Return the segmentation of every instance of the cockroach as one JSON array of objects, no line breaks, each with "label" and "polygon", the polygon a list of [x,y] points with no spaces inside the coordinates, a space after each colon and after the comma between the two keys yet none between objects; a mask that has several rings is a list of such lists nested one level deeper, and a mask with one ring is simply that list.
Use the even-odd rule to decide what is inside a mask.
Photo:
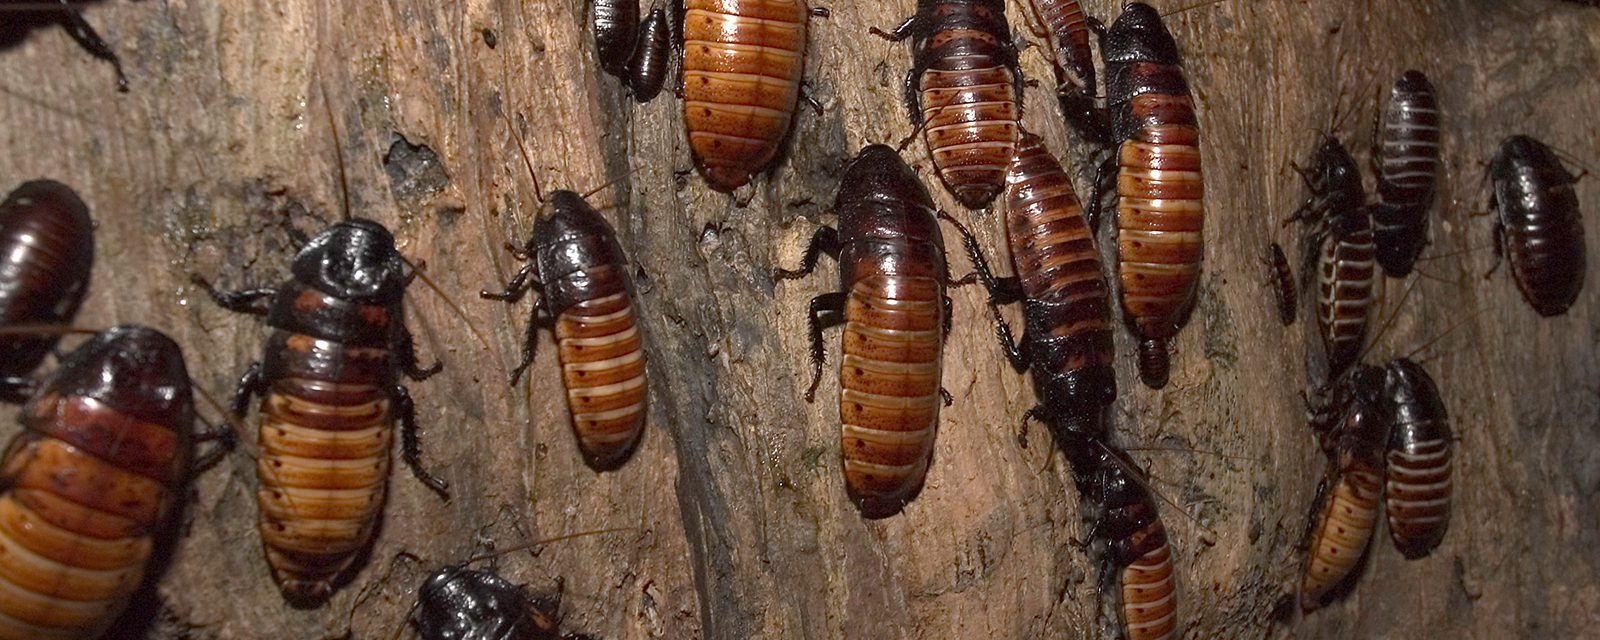
[{"label": "cockroach", "polygon": [[598,61],[605,72],[626,81],[630,79],[631,60],[636,56],[636,44],[641,26],[639,0],[594,0],[592,11],[592,25]]},{"label": "cockroach", "polygon": [[1448,528],[1451,506],[1453,437],[1446,411],[1435,382],[1422,367],[1407,357],[1391,361],[1385,369],[1384,398],[1390,420],[1384,500],[1390,534],[1397,549],[1408,559],[1424,558],[1441,542]]},{"label": "cockroach", "polygon": [[78,5],[83,3],[69,0],[58,0],[59,7],[50,6],[52,2],[20,2],[13,0],[0,0],[0,16],[5,16],[0,27],[0,43],[23,37],[30,28],[59,24],[81,48],[92,56],[111,64],[115,70],[117,91],[126,93],[130,85],[115,51],[94,29],[84,18]]},{"label": "cockroach", "polygon": [[1488,176],[1493,185],[1490,207],[1497,212],[1494,229],[1497,268],[1502,257],[1508,257],[1513,276],[1523,296],[1540,316],[1563,315],[1575,300],[1584,282],[1586,259],[1580,210],[1574,187],[1575,179],[1564,167],[1554,152],[1544,144],[1528,136],[1516,135],[1505,140],[1488,168]]},{"label": "cockroach", "polygon": [[1077,436],[1068,432],[1063,448],[1071,465],[1076,485],[1092,513],[1091,542],[1104,541],[1105,548],[1101,563],[1101,592],[1118,593],[1117,611],[1124,636],[1130,640],[1166,640],[1179,637],[1176,593],[1171,552],[1166,531],[1155,502],[1141,473],[1126,454],[1093,436]]},{"label": "cockroach", "polygon": [[920,491],[932,454],[941,401],[942,351],[950,320],[949,279],[942,238],[931,196],[916,174],[891,147],[876,144],[865,147],[847,167],[833,209],[839,216],[838,229],[823,226],[814,234],[798,270],[775,270],[776,279],[800,278],[812,273],[822,252],[837,258],[840,266],[840,289],[811,299],[809,320],[813,377],[804,397],[812,402],[825,359],[823,326],[844,322],[839,378],[842,465],[846,487],[862,512],[872,518],[895,514]]},{"label": "cockroach", "polygon": [[1093,54],[1090,45],[1090,30],[1099,25],[1086,15],[1078,0],[1029,0],[1024,4],[1031,14],[1031,20],[1039,26],[1038,35],[1047,39],[1056,78],[1057,95],[1067,122],[1092,143],[1104,146],[1110,134],[1104,110],[1096,107],[1098,89]]},{"label": "cockroach", "polygon": [[[0,326],[31,324],[60,324],[72,320],[86,293],[91,274],[94,252],[93,228],[87,206],[70,187],[47,179],[25,182],[9,194],[0,206]],[[21,403],[27,396],[20,391],[28,386],[26,376],[38,366],[59,341],[59,335],[0,335],[0,399]]]},{"label": "cockroach", "polygon": [[667,13],[659,3],[652,7],[639,29],[639,36],[626,72],[630,91],[637,102],[642,103],[648,102],[658,95],[664,85],[670,53],[670,29]]},{"label": "cockroach", "polygon": [[[1195,302],[1202,267],[1203,247],[1203,182],[1197,118],[1174,40],[1153,8],[1141,3],[1129,3],[1111,28],[1102,45],[1112,140],[1117,141],[1118,249],[1117,270],[1124,318],[1139,341],[1140,380],[1153,389],[1166,386],[1170,366],[1167,344],[1185,322]],[[1091,211],[1097,212],[1107,170],[1103,168]],[[1098,213],[1090,216],[1091,229],[1097,223]]]},{"label": "cockroach", "polygon": [[987,206],[1004,186],[1006,168],[1015,150],[1021,114],[1021,76],[1002,0],[919,0],[917,11],[889,34],[874,28],[873,33],[895,42],[914,36],[915,62],[905,81],[905,99],[913,124],[922,128],[931,157],[942,181],[963,205],[974,210]]},{"label": "cockroach", "polygon": [[1408,275],[1427,240],[1428,212],[1434,200],[1440,164],[1440,116],[1433,87],[1422,72],[1408,69],[1397,81],[1391,91],[1388,105],[1382,116],[1379,139],[1373,158],[1379,200],[1372,210],[1377,260],[1389,277],[1403,277]]},{"label": "cockroach", "polygon": [[534,358],[538,329],[545,326],[554,332],[573,429],[586,462],[600,470],[619,468],[636,446],[643,432],[647,399],[646,360],[636,316],[627,259],[610,224],[576,192],[562,190],[552,193],[548,215],[539,215],[527,243],[515,254],[526,263],[502,292],[481,291],[481,297],[515,304],[531,289],[538,288],[540,295],[527,327],[521,361],[512,373],[511,382],[515,384]]},{"label": "cockroach", "polygon": [[1314,228],[1306,235],[1305,254],[1307,263],[1302,275],[1317,292],[1317,321],[1329,368],[1328,378],[1336,378],[1357,359],[1362,349],[1378,282],[1371,217],[1365,204],[1359,168],[1341,143],[1329,136],[1320,146],[1310,169],[1301,173],[1310,194],[1291,219],[1310,221]]},{"label": "cockroach", "polygon": [[1382,412],[1383,370],[1367,365],[1357,365],[1340,384],[1350,385],[1339,410],[1339,417],[1327,445],[1331,460],[1328,477],[1321,483],[1307,533],[1308,554],[1300,587],[1300,602],[1303,612],[1320,607],[1331,590],[1350,577],[1365,553],[1376,525],[1384,478],[1384,451],[1387,439],[1387,422]]},{"label": "cockroach", "polygon": [[1296,318],[1298,306],[1298,296],[1296,284],[1289,261],[1278,243],[1274,242],[1270,244],[1266,260],[1269,270],[1270,284],[1274,293],[1280,321],[1285,326],[1291,325]]},{"label": "cockroach", "polygon": [[387,491],[392,435],[398,420],[402,438],[402,458],[422,483],[447,499],[446,483],[422,468],[413,400],[397,373],[421,382],[443,367],[419,368],[402,304],[410,278],[390,232],[378,222],[357,218],[331,225],[304,244],[292,262],[292,278],[281,286],[224,293],[197,274],[191,278],[226,310],[265,317],[273,332],[266,344],[262,360],[251,364],[241,378],[232,409],[242,418],[252,397],[261,396],[258,436],[258,524],[267,560],[286,600],[297,606],[320,606],[369,540],[381,514]]},{"label": "cockroach", "polygon": [[117,619],[144,578],[158,536],[170,534],[193,471],[213,463],[225,449],[219,448],[195,460],[195,409],[191,385],[179,346],[166,336],[146,327],[127,325],[102,331],[67,355],[56,370],[39,382],[20,414],[23,431],[8,445],[3,458],[0,503],[0,638],[72,639],[97,638]]},{"label": "cockroach", "polygon": [[770,164],[790,130],[803,76],[809,14],[806,0],[687,0],[685,5],[683,43],[683,106],[688,139],[697,165],[713,188],[729,192],[748,183],[752,176]]}]

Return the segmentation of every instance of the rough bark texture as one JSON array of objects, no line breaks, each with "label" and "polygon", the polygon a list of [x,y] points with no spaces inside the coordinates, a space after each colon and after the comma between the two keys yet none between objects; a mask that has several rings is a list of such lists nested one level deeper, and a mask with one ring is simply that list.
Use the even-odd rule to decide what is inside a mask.
[{"label": "rough bark texture", "polygon": [[[289,609],[268,576],[255,531],[253,460],[243,451],[198,481],[177,556],[162,581],[149,638],[384,638],[396,631],[425,572],[487,548],[588,529],[634,528],[502,557],[500,571],[539,590],[565,580],[567,626],[606,638],[1099,638],[1093,568],[1072,539],[1083,534],[1074,491],[1042,428],[1020,448],[1015,430],[1033,395],[996,349],[978,289],[958,289],[944,382],[956,401],[945,411],[928,486],[901,516],[866,522],[846,498],[839,474],[835,376],[830,366],[814,404],[806,404],[805,304],[835,282],[830,275],[774,286],[769,270],[794,262],[832,200],[843,162],[865,143],[897,140],[911,131],[899,99],[910,50],[867,37],[868,26],[890,27],[912,10],[913,0],[837,2],[813,26],[808,82],[823,111],[800,110],[789,151],[742,208],[692,173],[676,98],[635,106],[594,61],[583,0],[109,2],[87,13],[125,59],[133,91],[117,95],[110,68],[85,56],[59,29],[39,28],[0,55],[0,187],[47,176],[78,187],[99,223],[97,271],[81,324],[150,323],[184,343],[197,381],[224,396],[267,335],[260,322],[221,312],[186,282],[193,271],[231,287],[279,283],[291,256],[280,223],[311,230],[341,216],[341,179],[348,181],[351,212],[385,222],[466,315],[419,283],[407,303],[423,359],[442,358],[446,372],[411,388],[421,408],[426,463],[451,483],[456,498],[445,504],[397,466],[383,525],[365,569],[322,610]],[[1232,1],[1171,17],[1202,112],[1209,218],[1203,299],[1176,346],[1172,385],[1157,393],[1136,384],[1132,344],[1119,332],[1117,430],[1124,445],[1200,449],[1214,453],[1141,452],[1162,492],[1198,519],[1163,510],[1174,537],[1187,637],[1578,637],[1600,622],[1600,441],[1595,354],[1598,276],[1566,317],[1538,319],[1502,271],[1482,280],[1492,260],[1482,167],[1504,135],[1529,132],[1589,166],[1600,166],[1600,11],[1552,0],[1438,0],[1372,3]],[[1365,158],[1374,94],[1409,66],[1431,74],[1445,111],[1446,179],[1421,279],[1389,284],[1383,318],[1405,301],[1370,358],[1402,354],[1443,333],[1429,360],[1460,434],[1455,522],[1430,559],[1406,563],[1382,537],[1352,596],[1305,618],[1288,604],[1301,567],[1296,547],[1323,464],[1303,424],[1305,326],[1279,327],[1261,261],[1267,241],[1297,242],[1277,224],[1304,195],[1289,162],[1303,161],[1330,126]],[[529,310],[478,300],[476,290],[501,285],[517,266],[500,247],[530,230],[533,192],[503,115],[510,113],[546,188],[595,189],[636,264],[653,384],[647,437],[623,470],[597,475],[580,461],[566,420],[550,338],[544,335],[529,384],[506,386]],[[1027,125],[1088,174],[1089,151],[1064,131],[1048,87],[1027,90]],[[998,255],[1000,226],[973,213],[985,246]],[[1589,216],[1600,215],[1600,180],[1578,186]],[[908,151],[950,211],[918,140]],[[1051,78],[1037,50],[1022,55],[1029,78]],[[1085,8],[1109,23],[1119,2],[1089,0]]]}]

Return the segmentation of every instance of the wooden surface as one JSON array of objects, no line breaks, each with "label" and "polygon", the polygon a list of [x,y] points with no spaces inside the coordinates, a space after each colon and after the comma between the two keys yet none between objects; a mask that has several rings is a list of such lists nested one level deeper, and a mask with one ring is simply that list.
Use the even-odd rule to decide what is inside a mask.
[{"label": "wooden surface", "polygon": [[[386,638],[397,630],[425,572],[487,548],[606,526],[633,529],[504,556],[498,569],[539,591],[565,581],[567,626],[606,638],[1102,638],[1074,491],[1042,428],[1021,448],[1014,433],[1032,390],[1002,362],[977,288],[958,289],[944,384],[951,391],[926,489],[900,516],[865,522],[845,496],[839,473],[835,375],[828,369],[815,404],[806,405],[805,304],[835,283],[831,261],[817,278],[773,286],[771,267],[793,264],[832,200],[843,162],[865,143],[895,141],[911,132],[898,98],[910,51],[866,36],[911,12],[913,0],[832,3],[832,18],[814,21],[808,81],[823,110],[801,109],[789,151],[742,208],[692,173],[675,97],[635,107],[593,61],[582,0],[427,2],[111,0],[87,13],[125,60],[133,91],[115,94],[111,69],[80,52],[59,29],[38,29],[0,57],[0,189],[40,176],[72,183],[92,206],[101,254],[81,323],[143,322],[169,331],[186,347],[193,376],[215,395],[226,395],[267,334],[260,322],[221,312],[186,283],[192,270],[233,288],[282,281],[291,255],[280,222],[312,230],[341,215],[341,151],[353,213],[385,222],[466,315],[418,284],[407,303],[423,360],[443,359],[445,373],[410,387],[419,404],[426,464],[450,482],[456,497],[446,504],[397,467],[382,528],[365,569],[322,610],[290,610],[269,578],[255,533],[253,460],[243,451],[198,481],[178,555],[162,582],[149,638]],[[1213,452],[1140,451],[1162,491],[1199,521],[1168,507],[1188,637],[1577,637],[1600,623],[1600,438],[1596,380],[1597,275],[1566,317],[1537,319],[1502,270],[1492,279],[1482,168],[1503,136],[1532,133],[1589,166],[1600,167],[1600,11],[1551,0],[1440,0],[1370,3],[1235,0],[1170,18],[1200,104],[1208,185],[1206,274],[1196,314],[1177,340],[1172,385],[1157,393],[1136,384],[1132,345],[1120,331],[1115,425],[1123,444]],[[1432,558],[1406,563],[1383,538],[1351,597],[1302,619],[1289,604],[1301,562],[1294,548],[1322,468],[1302,417],[1306,315],[1290,330],[1278,326],[1260,259],[1268,241],[1297,242],[1277,224],[1305,194],[1291,170],[1343,113],[1337,133],[1366,159],[1374,94],[1409,66],[1424,69],[1441,91],[1447,174],[1421,279],[1389,283],[1384,316],[1416,285],[1370,359],[1402,354],[1448,331],[1426,354],[1460,434],[1455,522]],[[566,419],[550,337],[543,335],[529,384],[506,387],[529,310],[478,300],[478,289],[499,286],[517,266],[500,247],[531,229],[532,190],[502,113],[511,114],[546,188],[595,189],[635,261],[652,374],[650,421],[641,449],[622,470],[598,475],[580,462]],[[1090,151],[1066,136],[1047,86],[1028,89],[1026,125],[1084,170]],[[992,255],[999,245],[994,217],[965,212]],[[948,209],[956,204],[934,181],[920,140],[907,151]],[[1050,76],[1037,49],[1023,53],[1025,72],[1047,85]],[[1590,217],[1600,213],[1600,180],[1578,187]],[[1117,2],[1088,0],[1085,8],[1110,23]],[[7,408],[0,436],[16,430]]]}]

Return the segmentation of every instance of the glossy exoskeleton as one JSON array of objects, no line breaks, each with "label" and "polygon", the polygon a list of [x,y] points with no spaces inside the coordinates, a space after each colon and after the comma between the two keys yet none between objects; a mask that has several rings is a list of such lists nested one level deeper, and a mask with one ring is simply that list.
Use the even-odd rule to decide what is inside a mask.
[{"label": "glossy exoskeleton", "polygon": [[1022,80],[1003,0],[918,0],[916,12],[889,34],[873,28],[873,33],[896,42],[914,36],[915,62],[906,79],[905,98],[913,124],[922,127],[930,155],[943,182],[963,205],[975,209],[987,206],[1001,190],[1020,128]]},{"label": "glossy exoskeleton", "polygon": [[222,308],[264,317],[273,331],[265,346],[262,360],[248,366],[233,402],[234,414],[243,417],[253,396],[261,396],[257,462],[259,527],[267,560],[286,600],[297,606],[321,606],[369,541],[382,512],[387,492],[392,437],[398,420],[402,438],[402,458],[421,482],[445,498],[446,483],[422,469],[413,401],[398,374],[422,381],[443,367],[418,368],[411,333],[404,324],[403,296],[411,278],[388,230],[375,221],[357,218],[334,224],[306,242],[292,262],[292,279],[276,288],[220,292],[198,275],[193,277]]},{"label": "glossy exoskeleton", "polygon": [[[0,205],[0,326],[63,324],[72,320],[86,293],[93,263],[94,247],[93,228],[86,205],[70,187],[50,180],[36,180],[19,185]],[[0,335],[0,401],[21,402],[26,396],[17,390],[27,387],[27,377],[43,360],[59,340],[59,335]]]},{"label": "glossy exoskeleton", "polygon": [[[1170,365],[1167,344],[1185,322],[1196,300],[1203,258],[1204,189],[1197,118],[1176,45],[1154,8],[1141,3],[1128,3],[1102,43],[1112,141],[1118,144],[1116,177],[1118,242],[1117,269],[1124,319],[1139,340],[1139,367],[1141,380],[1153,389],[1166,386]],[[1104,167],[1091,206],[1090,227],[1097,225],[1100,196],[1110,172]]]},{"label": "glossy exoskeleton", "polygon": [[628,81],[631,60],[635,54],[640,15],[639,0],[594,0],[592,10],[592,24],[596,49],[596,56],[602,68],[606,73]]},{"label": "glossy exoskeleton", "polygon": [[521,361],[511,375],[513,385],[534,359],[538,328],[547,327],[554,332],[574,431],[587,463],[600,470],[615,469],[627,460],[643,433],[648,389],[643,345],[636,317],[627,259],[610,224],[578,194],[569,190],[553,192],[548,215],[539,215],[527,243],[518,251],[518,257],[527,261],[503,292],[482,291],[482,297],[516,304],[530,289],[538,288],[540,295],[527,327]]},{"label": "glossy exoskeleton", "polygon": [[846,169],[833,210],[839,215],[838,229],[823,226],[814,234],[798,270],[776,270],[777,279],[799,278],[812,273],[822,252],[839,259],[839,290],[815,296],[809,304],[812,379],[805,398],[812,401],[826,355],[822,332],[825,324],[844,323],[839,371],[839,406],[843,473],[850,495],[867,518],[895,514],[920,491],[932,454],[941,402],[942,351],[950,319],[950,300],[945,294],[949,279],[942,237],[929,191],[895,150],[882,144],[865,147]]},{"label": "glossy exoskeleton", "polygon": [[181,350],[169,337],[143,326],[121,326],[98,333],[63,359],[59,368],[36,385],[19,418],[24,430],[9,443],[0,469],[0,638],[55,640],[98,638],[118,617],[144,578],[158,536],[170,535],[193,472],[215,461],[226,447],[220,447],[195,461],[194,400]]},{"label": "glossy exoskeleton", "polygon": [[1388,424],[1383,405],[1384,371],[1376,367],[1358,365],[1341,378],[1336,396],[1335,422],[1322,443],[1330,458],[1328,477],[1319,485],[1316,501],[1306,532],[1306,560],[1300,588],[1300,606],[1304,612],[1322,606],[1329,593],[1353,574],[1369,545],[1377,520],[1384,480],[1384,455],[1388,433]]},{"label": "glossy exoskeleton", "polygon": [[1091,522],[1092,543],[1104,543],[1100,566],[1100,593],[1116,593],[1121,632],[1130,640],[1167,640],[1180,637],[1171,548],[1154,499],[1134,462],[1121,452],[1095,437],[1057,431]]},{"label": "glossy exoskeleton", "polygon": [[664,85],[671,52],[671,29],[666,11],[659,2],[650,11],[640,26],[637,42],[626,70],[628,86],[635,100],[640,103],[648,102],[658,95]]},{"label": "glossy exoskeleton", "polygon": [[1440,167],[1440,117],[1434,89],[1421,71],[1409,70],[1402,74],[1392,89],[1389,102],[1381,120],[1381,130],[1373,159],[1377,181],[1378,202],[1372,209],[1377,261],[1390,277],[1403,277],[1410,273],[1419,254],[1427,241],[1428,220],[1427,214],[1434,200]]},{"label": "glossy exoskeleton", "polygon": [[1267,265],[1270,271],[1270,284],[1273,290],[1280,321],[1285,326],[1292,324],[1296,318],[1298,307],[1298,299],[1297,286],[1288,260],[1279,244],[1275,242],[1269,246]]},{"label": "glossy exoskeleton", "polygon": [[1361,354],[1378,281],[1371,218],[1365,203],[1359,168],[1341,143],[1330,137],[1318,149],[1311,168],[1301,172],[1310,194],[1291,219],[1306,220],[1313,225],[1306,237],[1304,254],[1306,263],[1302,274],[1307,291],[1315,291],[1318,328],[1327,361],[1329,379],[1338,378]]},{"label": "glossy exoskeleton", "polygon": [[1542,316],[1560,315],[1566,312],[1581,291],[1586,271],[1586,253],[1581,216],[1574,186],[1575,180],[1550,148],[1531,137],[1516,135],[1505,140],[1488,168],[1488,174],[1494,188],[1490,207],[1496,211],[1494,234],[1496,254],[1509,260],[1513,276],[1524,298]]},{"label": "glossy exoskeleton", "polygon": [[1031,22],[1037,25],[1036,34],[1047,39],[1056,78],[1057,95],[1067,122],[1093,144],[1106,144],[1110,134],[1105,112],[1096,105],[1098,90],[1093,54],[1090,45],[1090,30],[1100,26],[1086,15],[1078,0],[1028,0],[1025,4],[1031,15]]},{"label": "glossy exoskeleton", "polygon": [[1410,359],[1401,358],[1390,362],[1385,369],[1384,398],[1390,422],[1384,499],[1390,534],[1397,549],[1409,559],[1425,557],[1442,541],[1449,524],[1453,489],[1452,470],[1453,437],[1446,410],[1434,381],[1422,367]]},{"label": "glossy exoskeleton", "polygon": [[418,604],[413,621],[422,640],[593,640],[590,635],[576,633],[562,634],[559,629],[559,597],[531,598],[524,588],[491,571],[471,569],[463,565],[452,565],[439,570],[427,578],[418,594]]},{"label": "glossy exoskeleton", "polygon": [[128,92],[128,82],[117,54],[83,17],[79,6],[84,3],[67,0],[45,0],[45,2],[58,2],[61,7],[46,10],[41,6],[22,7],[9,5],[37,5],[42,4],[31,0],[0,0],[0,48],[22,39],[31,28],[59,24],[81,48],[92,56],[113,65],[116,75],[117,91]]}]

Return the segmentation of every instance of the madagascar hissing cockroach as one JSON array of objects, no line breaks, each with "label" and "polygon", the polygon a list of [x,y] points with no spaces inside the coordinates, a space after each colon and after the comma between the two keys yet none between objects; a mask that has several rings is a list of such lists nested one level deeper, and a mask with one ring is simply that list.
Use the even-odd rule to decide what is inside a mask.
[{"label": "madagascar hissing cockroach", "polygon": [[1388,105],[1382,115],[1380,132],[1373,159],[1377,183],[1378,202],[1372,209],[1376,259],[1388,276],[1403,277],[1410,273],[1419,254],[1427,241],[1428,220],[1427,214],[1434,200],[1440,165],[1440,116],[1433,87],[1422,72],[1408,69],[1397,81],[1391,91]]},{"label": "madagascar hissing cockroach", "polygon": [[[1170,366],[1167,344],[1185,322],[1196,300],[1203,258],[1204,189],[1197,118],[1174,40],[1153,8],[1141,3],[1129,3],[1111,28],[1102,45],[1112,139],[1121,145],[1117,153],[1118,237],[1117,269],[1124,319],[1139,340],[1139,368],[1142,382],[1154,389],[1166,386]],[[1103,167],[1091,207],[1090,228],[1097,224],[1099,202],[1109,172]]]},{"label": "madagascar hissing cockroach", "polygon": [[579,633],[562,633],[560,629],[560,595],[533,597],[523,588],[492,571],[471,569],[462,564],[442,568],[429,576],[421,587],[413,620],[421,640],[593,640],[592,636]]},{"label": "madagascar hissing cockroach", "polygon": [[1315,285],[1318,328],[1326,356],[1329,380],[1337,378],[1361,354],[1378,281],[1371,217],[1365,203],[1359,168],[1341,143],[1330,136],[1320,145],[1310,169],[1301,172],[1310,194],[1291,219],[1309,221],[1313,228],[1306,236],[1304,255],[1306,263],[1302,275],[1309,291]]},{"label": "madagascar hissing cockroach", "polygon": [[[94,257],[93,225],[86,205],[69,186],[49,180],[34,180],[18,186],[0,205],[0,326],[66,323],[73,318],[87,291]],[[37,367],[60,339],[58,334],[0,336],[0,399],[17,403],[25,399],[26,376]]]},{"label": "madagascar hissing cockroach", "polygon": [[356,218],[333,224],[306,242],[292,262],[292,278],[278,287],[221,292],[197,274],[192,277],[223,309],[265,317],[273,332],[266,343],[262,360],[251,364],[241,378],[232,409],[242,418],[253,396],[261,396],[257,449],[259,529],[267,561],[285,598],[296,606],[321,606],[372,535],[386,498],[392,436],[398,420],[402,438],[402,458],[421,482],[447,499],[446,483],[422,469],[413,400],[397,374],[423,381],[443,367],[419,368],[411,334],[404,322],[403,297],[411,277],[389,231],[378,222]]},{"label": "madagascar hissing cockroach", "polygon": [[884,517],[897,512],[920,491],[931,458],[941,402],[942,351],[950,319],[950,301],[946,294],[948,272],[942,237],[929,191],[892,147],[873,145],[864,148],[846,168],[833,210],[839,216],[838,229],[824,226],[815,232],[798,270],[777,269],[776,279],[800,278],[812,273],[822,252],[838,258],[841,289],[811,299],[809,320],[813,377],[804,397],[812,401],[825,358],[823,327],[844,322],[839,377],[842,467],[848,491],[866,517]]},{"label": "madagascar hissing cockroach", "polygon": [[696,163],[712,187],[727,192],[742,186],[773,160],[790,129],[802,82],[810,13],[806,0],[686,0],[682,46],[683,106],[688,139]]},{"label": "madagascar hissing cockroach", "polygon": [[1306,545],[1307,556],[1300,588],[1300,604],[1303,612],[1321,607],[1330,591],[1351,576],[1366,551],[1376,525],[1384,478],[1384,457],[1388,424],[1383,412],[1382,398],[1384,379],[1383,370],[1369,365],[1358,365],[1341,378],[1339,384],[1346,386],[1337,409],[1337,421],[1324,445],[1331,457],[1328,477],[1319,485],[1314,508],[1308,522]]},{"label": "madagascar hissing cockroach", "polygon": [[1105,111],[1096,106],[1098,91],[1093,54],[1090,45],[1091,19],[1087,17],[1078,0],[1029,0],[1024,4],[1031,14],[1030,21],[1038,25],[1037,35],[1046,38],[1051,55],[1055,74],[1057,95],[1067,122],[1090,142],[1101,145],[1106,144],[1109,134]]},{"label": "madagascar hissing cockroach", "polygon": [[225,449],[220,447],[197,461],[193,455],[195,410],[191,384],[179,346],[166,336],[146,327],[127,325],[100,332],[66,356],[57,369],[39,383],[20,414],[24,430],[9,443],[0,468],[0,592],[0,638],[63,639],[97,638],[116,620],[143,579],[158,535],[171,535],[193,471],[213,463]]},{"label": "madagascar hissing cockroach", "polygon": [[40,2],[32,2],[12,0],[0,0],[0,43],[10,42],[25,36],[30,28],[59,24],[81,48],[92,56],[113,65],[116,76],[116,87],[119,92],[127,92],[129,85],[118,55],[82,16],[80,5],[87,3],[67,0],[44,0]]},{"label": "madagascar hissing cockroach", "polygon": [[510,376],[513,385],[534,359],[538,328],[547,327],[554,331],[573,429],[584,457],[591,466],[601,470],[615,469],[627,460],[643,433],[647,399],[646,360],[635,312],[628,261],[610,224],[578,194],[563,190],[552,193],[548,216],[541,212],[526,243],[516,255],[527,262],[502,292],[481,291],[481,297],[515,304],[533,287],[541,293],[527,325],[521,361]]},{"label": "madagascar hissing cockroach", "polygon": [[1280,245],[1274,241],[1269,247],[1266,263],[1269,270],[1270,284],[1274,294],[1280,320],[1285,327],[1293,323],[1297,315],[1298,303],[1297,285],[1293,275],[1291,266]]},{"label": "madagascar hissing cockroach", "polygon": [[916,12],[889,34],[875,28],[871,32],[894,42],[914,36],[915,62],[906,79],[905,98],[913,124],[922,128],[932,160],[943,182],[963,205],[975,209],[987,206],[1004,186],[1006,168],[1014,152],[1021,114],[1021,76],[1002,0],[919,0]]},{"label": "madagascar hissing cockroach", "polygon": [[1103,542],[1104,548],[1100,563],[1100,593],[1117,593],[1117,610],[1123,635],[1129,640],[1168,640],[1181,636],[1178,626],[1178,597],[1175,590],[1171,552],[1167,535],[1154,499],[1142,474],[1127,455],[1097,437],[1057,431],[1066,440],[1061,443],[1091,521],[1092,543]]},{"label": "madagascar hissing cockroach", "polygon": [[603,71],[625,81],[629,79],[631,59],[635,56],[636,42],[638,38],[640,14],[639,0],[594,0],[592,10],[592,25],[598,61]]},{"label": "madagascar hissing cockroach", "polygon": [[1515,135],[1505,140],[1488,168],[1488,174],[1493,186],[1490,207],[1495,210],[1494,243],[1497,259],[1508,258],[1513,276],[1525,300],[1543,317],[1564,314],[1575,300],[1584,283],[1586,255],[1579,205],[1574,188],[1575,178],[1565,169],[1555,153],[1543,143],[1525,135]]},{"label": "madagascar hissing cockroach", "polygon": [[1420,365],[1407,358],[1392,360],[1385,369],[1384,400],[1390,421],[1384,498],[1390,534],[1397,549],[1408,559],[1424,558],[1442,541],[1449,524],[1452,497],[1453,437],[1446,411],[1435,382]]},{"label": "madagascar hissing cockroach", "polygon": [[648,102],[658,95],[664,85],[671,51],[669,20],[666,10],[658,3],[650,11],[640,26],[638,39],[626,71],[628,86],[635,100],[640,103]]}]

